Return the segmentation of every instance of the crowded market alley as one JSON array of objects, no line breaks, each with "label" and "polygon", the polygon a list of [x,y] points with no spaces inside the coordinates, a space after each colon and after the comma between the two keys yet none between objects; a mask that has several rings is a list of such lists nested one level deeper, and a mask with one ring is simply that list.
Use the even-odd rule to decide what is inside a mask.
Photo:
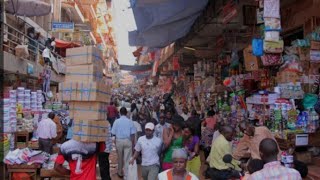
[{"label": "crowded market alley", "polygon": [[320,0],[314,0],[17,0],[5,0],[0,2],[1,39],[1,97],[2,119],[0,129],[0,179],[11,180],[122,180],[316,180],[320,178]]}]

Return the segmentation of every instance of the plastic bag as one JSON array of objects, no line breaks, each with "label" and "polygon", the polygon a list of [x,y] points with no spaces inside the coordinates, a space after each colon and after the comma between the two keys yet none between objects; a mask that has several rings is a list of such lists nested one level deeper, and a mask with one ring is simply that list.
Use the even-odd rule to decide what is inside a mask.
[{"label": "plastic bag", "polygon": [[129,164],[128,169],[128,176],[127,174],[128,179],[133,180],[139,180],[138,176],[137,167],[136,161],[134,161],[133,165]]},{"label": "plastic bag", "polygon": [[253,55],[255,56],[259,56],[259,57],[263,55],[263,41],[262,39],[258,39],[256,38],[252,40],[252,45]]},{"label": "plastic bag", "polygon": [[273,18],[280,18],[280,0],[265,0],[264,3],[264,18],[268,17]]},{"label": "plastic bag", "polygon": [[311,108],[315,106],[318,100],[318,98],[316,94],[306,93],[308,94],[305,94],[303,101],[303,105],[305,109],[307,109]]}]

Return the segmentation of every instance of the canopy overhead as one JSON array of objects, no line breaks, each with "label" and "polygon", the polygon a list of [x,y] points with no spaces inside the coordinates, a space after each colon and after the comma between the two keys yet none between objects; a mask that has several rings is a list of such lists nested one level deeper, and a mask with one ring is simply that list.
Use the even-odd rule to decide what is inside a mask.
[{"label": "canopy overhead", "polygon": [[48,3],[44,2],[40,0],[9,0],[5,2],[5,9],[7,13],[14,14],[14,15],[30,17],[37,16],[43,16],[49,14],[51,11],[51,5]]},{"label": "canopy overhead", "polygon": [[74,42],[70,42],[57,39],[55,39],[57,49],[58,48],[67,48],[80,47],[80,44]]},{"label": "canopy overhead", "polygon": [[186,35],[195,21],[207,4],[209,0],[177,0],[173,1],[163,0],[153,0],[150,2],[143,0],[131,0],[131,5],[136,24],[137,30],[129,32],[129,42],[130,46],[145,46],[153,48],[159,48],[164,47],[168,45],[178,39]]},{"label": "canopy overhead", "polygon": [[131,71],[147,71],[152,69],[153,65],[154,64],[149,64],[147,65],[136,65],[132,66],[128,65],[120,65],[120,70]]}]

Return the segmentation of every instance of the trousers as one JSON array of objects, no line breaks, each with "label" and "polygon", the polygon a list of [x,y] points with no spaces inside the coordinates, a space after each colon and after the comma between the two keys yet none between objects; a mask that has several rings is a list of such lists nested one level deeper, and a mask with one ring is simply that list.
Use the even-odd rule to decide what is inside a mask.
[{"label": "trousers", "polygon": [[159,173],[160,168],[158,164],[154,164],[154,165],[145,166],[141,166],[142,176],[144,180],[153,180],[157,179],[157,177]]},{"label": "trousers", "polygon": [[110,173],[110,168],[109,157],[109,153],[104,152],[100,152],[98,155],[98,160],[100,172],[101,179],[104,180],[111,180]]},{"label": "trousers", "polygon": [[127,177],[128,168],[130,159],[132,155],[132,144],[131,140],[127,139],[116,139],[116,147],[118,158],[118,175]]},{"label": "trousers", "polygon": [[52,151],[53,145],[50,139],[45,139],[39,138],[39,148],[40,150],[50,154],[52,154]]}]

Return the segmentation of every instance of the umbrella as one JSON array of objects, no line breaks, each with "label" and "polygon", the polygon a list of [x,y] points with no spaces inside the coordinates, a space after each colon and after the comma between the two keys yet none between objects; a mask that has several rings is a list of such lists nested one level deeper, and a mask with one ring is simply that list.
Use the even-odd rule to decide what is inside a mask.
[{"label": "umbrella", "polygon": [[20,16],[25,16],[29,17],[36,16],[43,16],[49,14],[51,11],[51,5],[45,2],[38,0],[8,0],[5,4],[5,8],[6,12],[12,14]]}]

